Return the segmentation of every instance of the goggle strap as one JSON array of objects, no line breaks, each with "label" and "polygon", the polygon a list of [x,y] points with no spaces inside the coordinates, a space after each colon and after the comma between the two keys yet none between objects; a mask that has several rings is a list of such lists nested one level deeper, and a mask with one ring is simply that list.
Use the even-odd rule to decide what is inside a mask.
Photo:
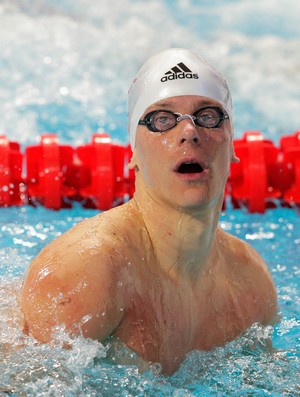
[{"label": "goggle strap", "polygon": [[196,119],[197,118],[193,115],[186,114],[184,115],[179,115],[176,120],[177,122],[178,123],[183,120],[186,119],[190,119],[195,127],[195,122],[194,122]]}]

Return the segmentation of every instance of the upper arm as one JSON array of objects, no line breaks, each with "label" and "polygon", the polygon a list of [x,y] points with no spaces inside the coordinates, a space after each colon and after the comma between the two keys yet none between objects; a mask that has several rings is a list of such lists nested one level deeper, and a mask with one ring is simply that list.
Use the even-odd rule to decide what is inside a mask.
[{"label": "upper arm", "polygon": [[253,277],[256,287],[262,306],[262,324],[267,325],[271,325],[275,324],[278,320],[278,312],[277,293],[275,285],[270,271],[267,264],[254,248],[247,244],[246,245],[248,254],[251,259],[253,272]]},{"label": "upper arm", "polygon": [[276,288],[271,274],[267,264],[258,252],[246,242],[234,236],[226,234],[228,241],[230,256],[230,261],[233,273],[240,274],[244,283],[246,280],[248,285],[250,286],[252,299],[254,298],[257,303],[256,306],[261,323],[265,325],[270,324],[274,324],[278,319],[278,309]]},{"label": "upper arm", "polygon": [[21,306],[24,316],[26,330],[40,341],[45,342],[50,341],[54,326],[65,324],[67,330],[73,333],[82,332],[83,336],[102,340],[116,329],[122,320],[122,298],[118,287],[117,274],[115,267],[113,253],[108,247],[95,242],[91,243],[90,236],[85,238],[80,232],[75,238],[74,232],[62,236],[44,249],[34,260],[30,266],[26,275],[21,296]]}]

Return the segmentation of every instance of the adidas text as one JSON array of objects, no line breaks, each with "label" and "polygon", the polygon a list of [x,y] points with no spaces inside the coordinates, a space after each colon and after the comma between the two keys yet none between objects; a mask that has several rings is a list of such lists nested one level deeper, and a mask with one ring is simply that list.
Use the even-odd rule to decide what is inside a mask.
[{"label": "adidas text", "polygon": [[161,78],[161,82],[166,82],[167,80],[184,79],[184,78],[191,79],[199,79],[198,74],[186,73],[182,72],[180,73],[174,73],[169,75],[165,75],[165,76]]}]

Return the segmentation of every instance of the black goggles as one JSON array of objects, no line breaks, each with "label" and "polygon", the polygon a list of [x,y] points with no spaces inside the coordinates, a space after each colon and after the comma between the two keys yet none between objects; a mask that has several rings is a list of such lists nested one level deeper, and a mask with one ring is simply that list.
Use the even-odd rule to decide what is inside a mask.
[{"label": "black goggles", "polygon": [[150,131],[155,132],[164,132],[169,130],[175,127],[181,120],[186,119],[191,119],[194,124],[201,127],[208,128],[218,128],[224,120],[229,119],[228,113],[218,107],[208,106],[210,107],[205,107],[198,110],[192,115],[187,114],[183,115],[179,113],[174,113],[170,111],[157,110],[149,113],[143,119],[139,120],[139,125],[143,125],[147,127]]}]

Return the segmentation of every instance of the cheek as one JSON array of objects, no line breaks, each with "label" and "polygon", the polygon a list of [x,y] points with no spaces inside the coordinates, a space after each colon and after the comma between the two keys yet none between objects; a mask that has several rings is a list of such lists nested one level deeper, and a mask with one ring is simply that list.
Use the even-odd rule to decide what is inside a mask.
[{"label": "cheek", "polygon": [[159,158],[162,158],[157,154],[157,149],[151,140],[152,139],[146,139],[141,142],[137,139],[136,146],[134,151],[134,155],[136,166],[139,173],[135,175],[143,178],[148,184],[151,179],[153,179],[153,175],[155,175],[156,169],[159,162]]},{"label": "cheek", "polygon": [[225,182],[226,182],[230,173],[230,168],[232,153],[231,149],[231,145],[229,145],[225,143],[226,144],[220,145],[221,148],[218,154],[216,163],[218,164],[216,166],[219,177],[220,178]]},{"label": "cheek", "polygon": [[146,133],[141,131],[141,132],[137,134],[136,145],[135,151],[137,156],[136,157],[141,165],[143,162],[147,165],[150,161],[152,165],[152,163],[157,161],[162,158],[163,154],[167,150],[171,150],[172,146],[171,142],[167,135],[158,134],[152,133]]},{"label": "cheek", "polygon": [[212,151],[216,155],[218,155],[225,160],[231,161],[232,155],[232,136],[230,132],[231,131],[226,130],[222,132],[215,130],[211,130],[211,134],[209,136],[210,143],[211,145]]},{"label": "cheek", "polygon": [[230,130],[226,128],[227,129],[222,130],[218,129],[210,129],[209,132],[209,136],[211,140],[212,140],[217,144],[222,144],[228,142],[230,142],[232,139],[232,135]]}]

